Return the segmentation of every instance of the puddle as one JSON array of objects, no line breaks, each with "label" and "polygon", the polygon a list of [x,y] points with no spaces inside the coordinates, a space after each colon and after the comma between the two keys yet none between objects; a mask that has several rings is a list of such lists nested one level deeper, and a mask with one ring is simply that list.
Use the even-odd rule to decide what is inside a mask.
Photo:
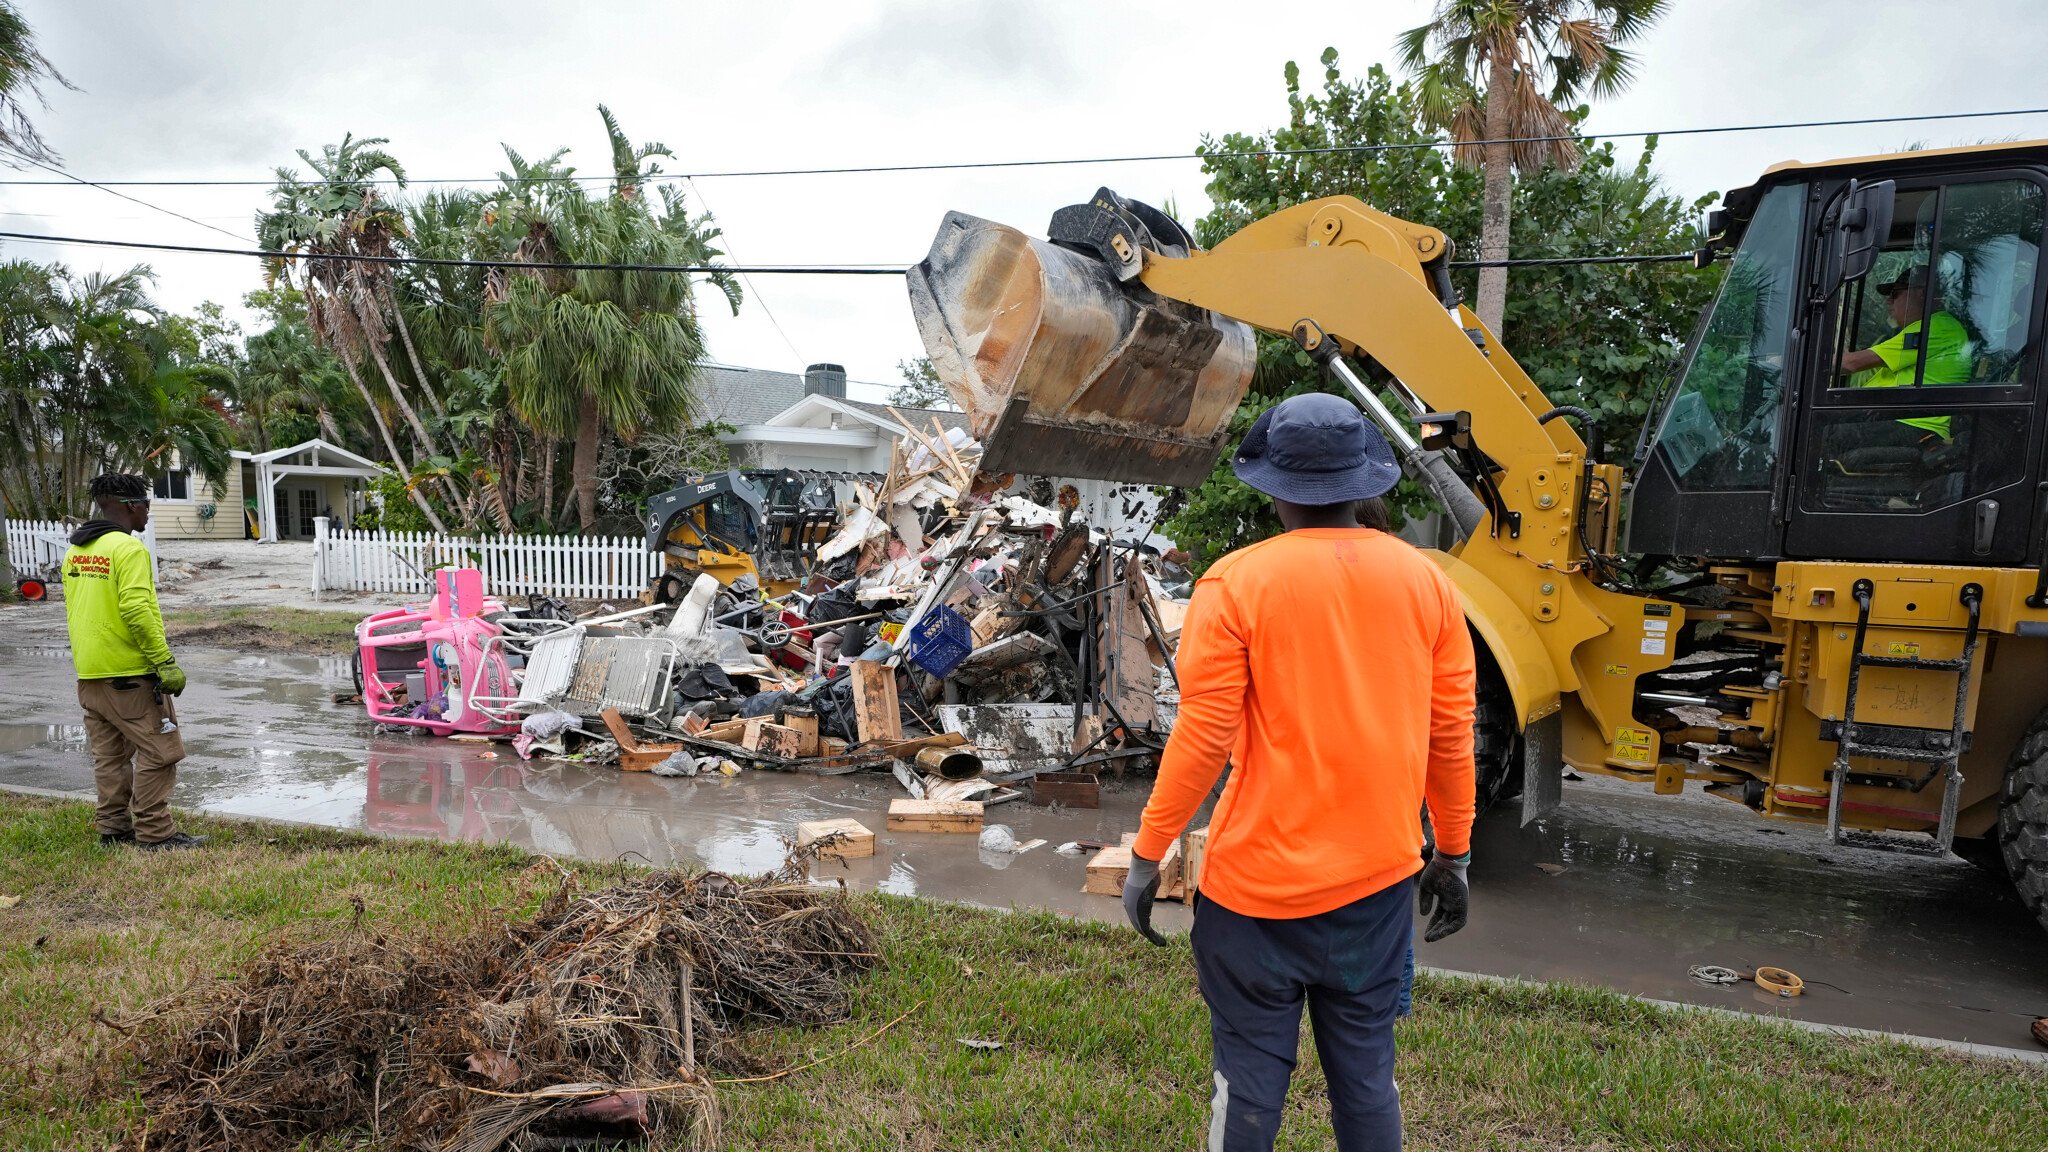
[{"label": "puddle", "polygon": [[[2002,883],[1964,864],[1827,848],[1811,829],[1770,825],[1731,805],[1689,797],[1673,801],[1590,781],[1568,787],[1566,807],[1525,830],[1505,811],[1482,821],[1476,833],[1471,927],[1417,953],[1423,965],[1501,975],[1595,983],[1644,996],[2025,1048],[2029,1019],[2048,1012],[2048,968],[2039,961],[2048,939]],[[1048,843],[1021,857],[980,852],[975,836],[891,833],[884,825],[888,802],[903,793],[890,776],[865,773],[829,778],[763,773],[675,780],[556,762],[522,762],[508,749],[375,733],[359,709],[331,703],[350,676],[345,659],[193,649],[179,653],[192,682],[178,706],[190,753],[173,800],[180,806],[452,842],[503,842],[554,855],[756,873],[777,865],[799,820],[854,816],[878,834],[875,857],[821,863],[817,874],[862,889],[1121,921],[1118,900],[1081,894],[1085,857],[1059,857],[1053,846],[1078,838],[1111,842],[1137,825],[1147,785],[1105,781],[1100,811],[1041,809],[1020,801],[988,808],[987,819]],[[18,645],[0,651],[0,784],[90,794],[92,781],[65,648]],[[1686,975],[1693,964],[1785,966],[1806,979],[1808,994],[1790,1002],[1759,995],[1753,985],[1703,986]],[[1187,910],[1161,903],[1157,921],[1167,931],[1186,931]]]}]

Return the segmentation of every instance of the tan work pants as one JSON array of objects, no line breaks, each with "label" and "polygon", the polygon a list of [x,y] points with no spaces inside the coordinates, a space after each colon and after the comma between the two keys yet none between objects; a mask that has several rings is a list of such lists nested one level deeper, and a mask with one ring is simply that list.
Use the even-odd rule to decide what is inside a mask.
[{"label": "tan work pants", "polygon": [[144,676],[103,680],[79,680],[78,693],[94,765],[98,800],[95,825],[101,835],[119,835],[132,831],[139,843],[153,843],[171,836],[175,830],[167,802],[175,782],[175,767],[186,755],[180,732],[162,732],[164,721],[172,715],[169,699],[157,704],[154,681]]}]

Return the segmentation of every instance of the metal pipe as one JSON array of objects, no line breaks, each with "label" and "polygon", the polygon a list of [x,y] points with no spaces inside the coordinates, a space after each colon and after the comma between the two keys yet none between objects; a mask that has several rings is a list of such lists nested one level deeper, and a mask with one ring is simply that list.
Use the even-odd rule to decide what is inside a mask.
[{"label": "metal pipe", "polygon": [[1365,384],[1342,356],[1332,356],[1328,362],[1330,369],[1351,392],[1356,400],[1366,409],[1404,457],[1420,453],[1420,445],[1381,400],[1375,391]]},{"label": "metal pipe", "polygon": [[1672,705],[1717,707],[1720,703],[1714,698],[1665,692],[1642,692],[1637,695],[1638,700],[1644,702]]}]

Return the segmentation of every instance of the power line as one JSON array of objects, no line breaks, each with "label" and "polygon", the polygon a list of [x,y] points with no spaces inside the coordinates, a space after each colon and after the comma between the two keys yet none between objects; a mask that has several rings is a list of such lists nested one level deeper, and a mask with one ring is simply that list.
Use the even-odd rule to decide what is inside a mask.
[{"label": "power line", "polygon": [[687,265],[573,262],[535,262],[508,260],[358,255],[227,248],[0,231],[0,239],[45,243],[247,257],[271,260],[322,260],[373,264],[515,269],[545,271],[640,271],[644,272],[827,275],[903,275],[906,266],[824,265]]},{"label": "power line", "polygon": [[[727,273],[738,275],[903,275],[908,265],[843,264],[839,265],[683,265],[569,262],[548,263],[506,260],[358,255],[227,248],[0,231],[0,239],[45,243],[245,257],[274,260],[326,260],[376,264],[523,269],[541,271],[636,271],[702,274]],[[1451,268],[1632,264],[1691,262],[1693,253],[1524,258],[1495,261],[1451,261]]]},{"label": "power line", "polygon": [[[765,298],[747,275],[742,273],[740,278],[784,344],[798,362],[805,362],[806,358],[798,350],[769,307]],[[716,215],[696,184],[691,182],[690,189],[697,197],[706,212],[715,219]],[[727,253],[736,261],[741,260],[729,236],[722,233],[720,238],[724,241]]]},{"label": "power line", "polygon": [[[757,178],[1071,166],[1197,159],[1257,158],[1381,152],[1539,142],[1586,141],[1753,132],[2008,117],[2048,114],[2048,107],[1695,127],[1467,141],[1461,144],[1445,139],[1379,144],[1337,145],[1314,148],[1156,153],[1087,157],[800,168],[754,169],[648,174],[642,181],[680,181],[721,178]],[[229,180],[189,179],[87,181],[73,176],[69,179],[103,189],[115,186],[275,186],[277,180]],[[361,181],[368,184],[445,185],[517,183],[498,176],[466,178],[377,179]],[[602,182],[616,179],[609,175],[529,177],[536,182],[565,180]],[[4,180],[0,186],[45,186],[65,183],[51,180]]]},{"label": "power line", "polygon": [[13,149],[7,149],[19,159],[34,166],[61,176],[68,182],[95,188],[124,200],[238,240],[247,241],[251,238],[227,230],[117,190],[104,184],[89,181]]}]

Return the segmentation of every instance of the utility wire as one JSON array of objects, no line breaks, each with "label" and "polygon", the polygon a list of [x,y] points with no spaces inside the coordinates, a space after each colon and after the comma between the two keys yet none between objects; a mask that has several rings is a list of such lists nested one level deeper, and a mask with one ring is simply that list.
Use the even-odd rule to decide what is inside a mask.
[{"label": "utility wire", "polygon": [[[34,166],[61,176],[68,182],[95,188],[124,200],[229,237],[238,240],[252,242],[250,237],[229,231],[204,221],[138,198],[101,183],[96,183],[74,175],[62,169],[10,148],[9,152],[19,159]],[[38,183],[60,183],[47,181]]]},{"label": "utility wire", "polygon": [[[2048,107],[1783,122],[1476,140],[1461,143],[1446,139],[1378,144],[1339,145],[1311,148],[1181,152],[1065,158],[772,169],[751,169],[651,174],[644,181],[842,175],[1067,166],[1197,159],[1255,158],[1381,152],[1539,142],[1612,140],[1636,138],[1719,134],[2008,117],[2048,114]],[[128,186],[275,186],[276,180],[211,180],[191,179],[91,181],[69,178],[95,187]],[[361,182],[372,184],[496,184],[506,182],[499,176],[468,178],[418,178],[401,181],[388,177]],[[615,177],[599,175],[533,178],[537,180],[609,181]],[[64,183],[46,180],[4,180],[0,186],[38,186]]]},{"label": "utility wire", "polygon": [[636,271],[698,274],[720,272],[738,274],[867,275],[903,275],[905,266],[806,265],[689,265],[569,262],[534,262],[507,260],[358,255],[243,249],[0,231],[0,239],[45,243],[247,257],[269,260],[324,260],[373,264],[515,269],[545,271]]},{"label": "utility wire", "polygon": [[[800,353],[770,308],[765,298],[747,274],[741,273],[739,277],[784,344],[799,363],[805,362],[806,358]],[[716,215],[695,182],[690,182],[690,190],[703,206],[705,212],[715,219]],[[721,240],[725,243],[726,253],[736,261],[740,260],[735,247],[731,242],[730,236],[721,230]]]},{"label": "utility wire", "polygon": [[[273,260],[313,260],[348,261],[373,264],[522,269],[545,271],[638,271],[700,274],[718,272],[740,275],[901,275],[908,271],[907,265],[844,264],[840,265],[686,265],[558,262],[549,263],[506,260],[357,255],[242,249],[0,231],[0,239],[45,243],[245,257]],[[1451,268],[1633,264],[1693,262],[1693,253],[1528,258],[1493,261],[1451,261]]]}]

